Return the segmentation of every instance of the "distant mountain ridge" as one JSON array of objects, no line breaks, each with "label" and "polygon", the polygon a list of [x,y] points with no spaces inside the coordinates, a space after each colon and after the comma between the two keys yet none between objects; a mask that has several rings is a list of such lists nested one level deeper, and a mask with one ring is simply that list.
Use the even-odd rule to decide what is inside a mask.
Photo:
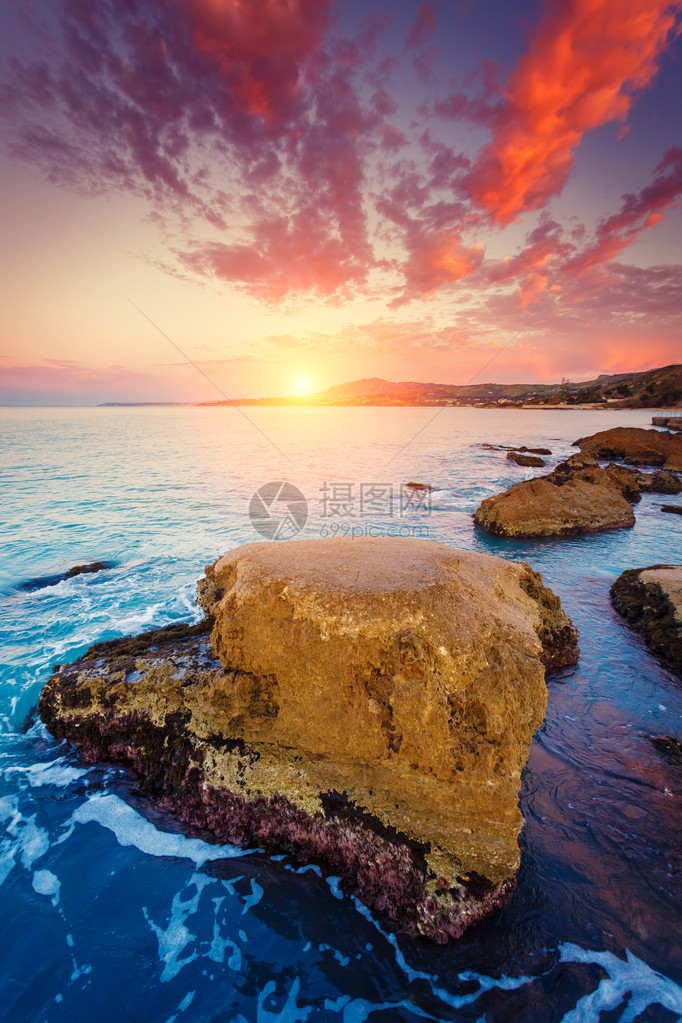
[{"label": "distant mountain ridge", "polygon": [[682,364],[673,365],[640,372],[603,375],[591,380],[574,383],[564,379],[559,384],[541,384],[525,383],[503,384],[487,383],[464,385],[388,381],[381,378],[366,378],[332,386],[324,391],[300,397],[276,397],[181,403],[165,402],[107,402],[101,407],[164,406],[183,404],[202,406],[242,405],[257,406],[379,406],[470,405],[489,407],[509,406],[526,407],[557,404],[564,406],[587,405],[627,408],[676,408],[682,406]]},{"label": "distant mountain ridge", "polygon": [[331,386],[323,392],[318,393],[327,395],[352,396],[366,394],[377,394],[428,387],[448,386],[449,385],[428,384],[416,382],[403,382],[397,383],[374,377],[376,378],[365,378],[350,382]]}]

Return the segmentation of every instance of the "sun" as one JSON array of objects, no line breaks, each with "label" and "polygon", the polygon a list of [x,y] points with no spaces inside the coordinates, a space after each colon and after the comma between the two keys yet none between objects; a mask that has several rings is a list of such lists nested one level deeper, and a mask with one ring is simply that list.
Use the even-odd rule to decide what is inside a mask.
[{"label": "sun", "polygon": [[304,396],[310,394],[313,390],[313,385],[310,377],[304,374],[301,374],[295,378],[294,385],[294,391],[297,396]]}]

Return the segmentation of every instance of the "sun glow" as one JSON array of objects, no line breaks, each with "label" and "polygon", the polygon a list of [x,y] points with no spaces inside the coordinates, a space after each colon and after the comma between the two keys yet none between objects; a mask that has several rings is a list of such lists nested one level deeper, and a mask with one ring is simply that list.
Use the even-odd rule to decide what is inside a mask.
[{"label": "sun glow", "polygon": [[301,374],[294,379],[294,393],[298,396],[304,396],[313,392],[314,388],[311,378],[307,375]]}]

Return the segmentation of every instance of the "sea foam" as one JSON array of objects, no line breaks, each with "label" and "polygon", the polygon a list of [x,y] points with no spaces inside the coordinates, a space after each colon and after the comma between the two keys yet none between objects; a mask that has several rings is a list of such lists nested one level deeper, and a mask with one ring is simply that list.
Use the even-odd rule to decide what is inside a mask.
[{"label": "sea foam", "polygon": [[193,861],[198,868],[208,861],[233,858],[245,855],[248,851],[229,845],[213,845],[198,839],[161,831],[116,795],[99,793],[92,796],[77,808],[66,823],[69,829],[62,841],[73,831],[75,824],[97,823],[112,832],[121,846],[133,846],[141,852],[151,856],[184,858]]}]

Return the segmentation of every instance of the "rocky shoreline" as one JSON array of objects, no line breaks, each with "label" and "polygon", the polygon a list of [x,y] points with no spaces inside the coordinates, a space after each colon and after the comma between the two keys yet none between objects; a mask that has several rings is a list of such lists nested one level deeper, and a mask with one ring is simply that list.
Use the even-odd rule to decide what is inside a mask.
[{"label": "rocky shoreline", "polygon": [[[640,501],[642,492],[672,494],[682,493],[682,483],[672,470],[682,468],[682,435],[668,435],[655,430],[615,428],[575,442],[580,451],[557,465],[552,472],[514,485],[506,491],[484,500],[474,514],[474,522],[489,533],[508,538],[567,537],[635,526],[635,515],[632,505]],[[612,464],[601,467],[598,458],[622,457],[628,465]],[[630,465],[665,466],[645,474]],[[538,464],[528,460],[522,461],[513,457],[521,465]]]}]

